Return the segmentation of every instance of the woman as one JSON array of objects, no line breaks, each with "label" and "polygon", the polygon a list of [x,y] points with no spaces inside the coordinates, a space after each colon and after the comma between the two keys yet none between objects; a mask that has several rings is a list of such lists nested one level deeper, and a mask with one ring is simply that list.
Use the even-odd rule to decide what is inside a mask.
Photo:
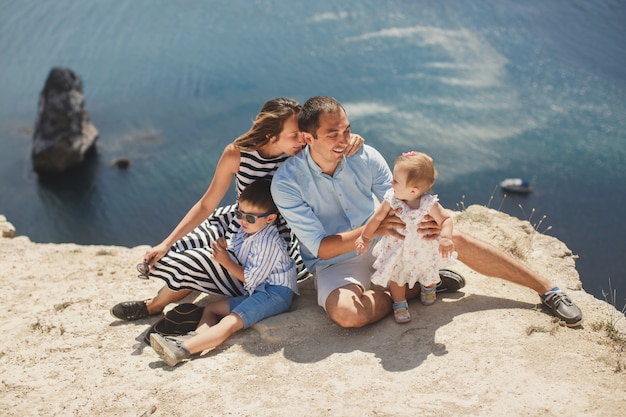
[{"label": "woman", "polygon": [[[130,321],[161,313],[168,304],[181,300],[193,290],[230,297],[243,295],[242,283],[230,276],[229,272],[211,257],[211,243],[220,237],[229,236],[239,229],[240,223],[234,215],[234,205],[216,209],[228,190],[235,175],[237,197],[246,186],[261,178],[270,179],[281,163],[301,150],[304,144],[298,125],[298,115],[301,108],[296,101],[284,98],[276,98],[265,103],[249,130],[226,147],[217,165],[213,179],[204,195],[190,210],[164,241],[146,251],[142,272],[146,276],[161,278],[167,283],[153,298],[142,301],[129,301],[116,304],[110,311],[113,316],[121,320]],[[290,238],[290,232],[283,218],[277,220],[281,236],[289,242],[290,254],[296,261],[300,278],[307,273],[297,251],[297,241]],[[354,134],[344,154],[351,155],[361,147],[364,139]]]}]

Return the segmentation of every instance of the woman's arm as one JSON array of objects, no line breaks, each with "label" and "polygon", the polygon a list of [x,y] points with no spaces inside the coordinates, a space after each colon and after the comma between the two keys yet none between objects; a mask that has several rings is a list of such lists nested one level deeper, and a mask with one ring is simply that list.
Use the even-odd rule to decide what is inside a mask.
[{"label": "woman's arm", "polygon": [[217,207],[228,190],[232,182],[232,176],[238,172],[240,161],[240,154],[238,148],[231,144],[225,148],[221,157],[216,167],[214,176],[208,188],[205,193],[200,199],[188,212],[170,234],[159,244],[146,252],[145,259],[150,265],[154,265],[169,249],[176,241],[184,236],[204,221]]}]

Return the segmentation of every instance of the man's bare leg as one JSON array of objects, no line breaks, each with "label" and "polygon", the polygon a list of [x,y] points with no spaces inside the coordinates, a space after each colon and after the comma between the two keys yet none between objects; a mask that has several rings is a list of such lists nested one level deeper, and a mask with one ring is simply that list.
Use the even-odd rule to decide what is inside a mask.
[{"label": "man's bare leg", "polygon": [[539,295],[543,295],[554,287],[550,282],[507,254],[491,245],[469,236],[459,233],[454,233],[453,239],[458,255],[458,259],[473,270],[479,273],[487,276],[500,278],[535,290]]},{"label": "man's bare leg", "polygon": [[330,293],[326,301],[325,307],[328,315],[338,325],[345,328],[358,328],[381,320],[391,312],[392,301],[388,293],[371,290],[364,291],[363,288],[356,284],[350,284],[339,288]]},{"label": "man's bare leg", "polygon": [[500,278],[535,290],[541,297],[542,303],[558,318],[566,325],[572,327],[578,326],[582,323],[583,317],[581,311],[566,294],[547,280],[531,270],[521,263],[493,246],[479,240],[460,233],[454,233],[453,239],[458,255],[458,259],[473,270],[487,276]]}]

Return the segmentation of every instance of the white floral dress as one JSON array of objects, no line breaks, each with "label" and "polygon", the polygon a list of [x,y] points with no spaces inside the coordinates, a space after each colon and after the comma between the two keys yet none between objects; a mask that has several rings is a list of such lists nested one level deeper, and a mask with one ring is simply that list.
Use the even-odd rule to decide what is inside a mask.
[{"label": "white floral dress", "polygon": [[424,240],[421,234],[417,233],[417,226],[430,211],[432,207],[438,200],[438,196],[427,194],[423,195],[420,202],[420,208],[412,209],[404,202],[395,198],[392,188],[384,195],[384,200],[388,202],[393,209],[401,209],[396,215],[406,223],[406,230],[398,230],[405,236],[404,240],[388,235],[383,236],[373,249],[373,255],[377,258],[373,265],[376,270],[371,279],[372,283],[386,287],[391,279],[400,285],[407,284],[410,289],[418,282],[425,286],[436,284],[440,281],[439,270],[454,263],[452,259],[443,257],[438,253],[439,240]]}]

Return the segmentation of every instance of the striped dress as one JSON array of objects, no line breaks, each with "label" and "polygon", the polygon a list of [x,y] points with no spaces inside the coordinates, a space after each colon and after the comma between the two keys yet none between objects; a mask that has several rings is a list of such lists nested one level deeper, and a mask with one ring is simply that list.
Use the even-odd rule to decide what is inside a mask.
[{"label": "striped dress", "polygon": [[[211,258],[211,243],[221,237],[230,238],[240,227],[239,221],[234,215],[237,204],[218,208],[199,226],[175,243],[167,254],[151,268],[150,277],[161,278],[172,291],[191,290],[230,297],[244,295],[243,284],[218,263]],[[289,155],[282,155],[276,158],[267,159],[260,156],[257,151],[240,151],[240,168],[235,177],[235,184],[237,197],[248,184],[260,179],[270,180],[282,162],[287,159]],[[288,244],[290,256],[295,260],[298,272],[298,280],[304,279],[308,273],[299,254],[297,239],[293,236],[282,216],[278,216],[276,224],[281,236]]]}]

